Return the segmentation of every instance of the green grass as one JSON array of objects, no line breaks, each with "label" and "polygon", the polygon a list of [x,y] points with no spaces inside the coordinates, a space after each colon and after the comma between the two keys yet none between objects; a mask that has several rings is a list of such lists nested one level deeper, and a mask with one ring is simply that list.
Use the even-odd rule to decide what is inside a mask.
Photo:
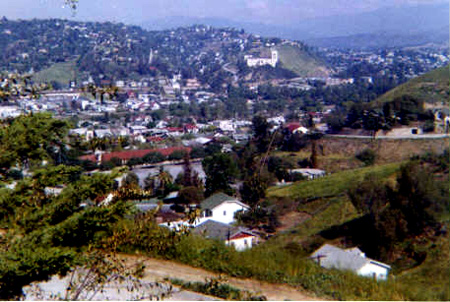
[{"label": "green grass", "polygon": [[281,45],[276,48],[279,54],[279,59],[281,63],[282,67],[292,71],[300,76],[315,76],[324,75],[328,69],[326,67],[324,62],[308,53],[309,52],[304,51],[297,47],[289,45]]},{"label": "green grass", "polygon": [[450,78],[449,73],[449,67],[448,65],[434,70],[411,80],[389,91],[377,99],[376,102],[381,103],[392,101],[394,99],[403,95],[410,95],[422,100],[427,103],[437,103],[442,102],[448,105],[449,97],[449,82]]},{"label": "green grass", "polygon": [[290,232],[291,236],[295,235],[296,238],[306,238],[310,236],[314,235],[323,230],[336,225],[340,225],[344,223],[354,219],[360,216],[360,215],[349,200],[345,197],[339,197],[333,199],[329,201],[329,205],[325,207],[325,209],[300,225]]},{"label": "green grass", "polygon": [[395,163],[384,165],[371,167],[367,167],[358,169],[339,172],[311,181],[304,181],[298,182],[286,187],[269,189],[267,194],[269,198],[283,198],[302,199],[326,197],[335,196],[343,193],[357,182],[362,180],[367,173],[373,173],[377,175],[382,179],[390,176],[400,169],[400,163]]},{"label": "green grass", "polygon": [[[46,69],[40,71],[33,75],[33,80],[38,83],[49,83],[53,81],[57,82],[62,85],[68,85],[70,81],[74,80],[75,76],[79,74],[75,62],[60,62],[62,63],[57,63]],[[78,77],[77,81],[81,80]]]},{"label": "green grass", "polygon": [[427,259],[419,266],[403,273],[396,277],[396,281],[400,290],[408,292],[410,299],[417,300],[435,300],[450,301],[450,272],[449,237],[448,234],[444,237],[439,238],[435,243],[430,243],[424,247],[427,251]]}]

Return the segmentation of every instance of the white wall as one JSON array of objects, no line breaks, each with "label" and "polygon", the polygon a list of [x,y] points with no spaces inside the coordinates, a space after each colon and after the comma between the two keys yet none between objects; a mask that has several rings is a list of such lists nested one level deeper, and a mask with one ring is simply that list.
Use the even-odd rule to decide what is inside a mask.
[{"label": "white wall", "polygon": [[362,276],[371,277],[375,274],[377,280],[386,280],[389,271],[388,269],[381,266],[370,263],[364,266],[357,271],[357,274]]},{"label": "white wall", "polygon": [[234,215],[237,211],[244,210],[248,210],[235,202],[224,202],[218,206],[213,209],[212,210],[212,216],[199,218],[198,222],[196,224],[200,224],[210,219],[216,221],[224,223],[229,224],[234,222]]},{"label": "white wall", "polygon": [[230,245],[234,246],[237,251],[241,251],[250,248],[252,248],[253,238],[255,237],[250,236],[249,237],[241,238],[233,240],[227,241],[226,242],[225,241],[226,245]]}]

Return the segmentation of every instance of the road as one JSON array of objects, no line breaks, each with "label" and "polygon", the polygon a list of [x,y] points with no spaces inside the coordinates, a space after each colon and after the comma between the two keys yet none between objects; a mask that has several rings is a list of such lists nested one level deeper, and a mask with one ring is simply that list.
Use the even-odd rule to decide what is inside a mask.
[{"label": "road", "polygon": [[[205,278],[218,277],[218,274],[201,269],[192,267],[175,262],[150,258],[142,256],[134,256],[126,255],[126,257],[132,263],[136,261],[143,261],[146,268],[143,280],[151,282],[165,278],[177,278],[184,281],[199,282],[205,282]],[[249,291],[259,295],[264,295],[269,300],[283,301],[283,300],[306,301],[311,301],[324,300],[318,298],[311,294],[294,287],[282,284],[275,284],[249,279],[243,279],[227,277],[228,283],[232,286],[240,289]]]},{"label": "road", "polygon": [[[438,139],[449,138],[450,136],[449,134],[420,134],[414,135],[410,134],[412,135],[403,135],[389,136],[377,135],[374,139]],[[372,139],[373,137],[372,136],[352,135],[344,135],[326,134],[325,137],[347,138],[364,139]]]}]

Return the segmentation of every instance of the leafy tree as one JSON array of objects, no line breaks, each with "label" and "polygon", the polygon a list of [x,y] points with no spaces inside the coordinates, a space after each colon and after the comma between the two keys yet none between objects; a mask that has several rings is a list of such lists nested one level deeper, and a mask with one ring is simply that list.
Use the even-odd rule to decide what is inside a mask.
[{"label": "leafy tree", "polygon": [[186,153],[188,153],[184,150],[176,150],[172,152],[168,157],[169,160],[180,160],[184,158]]},{"label": "leafy tree", "polygon": [[373,165],[375,163],[376,155],[376,153],[371,149],[367,148],[356,154],[356,158],[361,161],[367,166]]},{"label": "leafy tree", "polygon": [[129,172],[126,176],[123,181],[123,186],[130,187],[139,187],[139,179],[136,173],[133,172]]},{"label": "leafy tree", "polygon": [[270,142],[270,136],[269,129],[270,131],[270,126],[266,119],[259,115],[255,115],[252,120],[253,140],[255,143],[257,147],[259,152],[262,153],[266,152],[269,146]]},{"label": "leafy tree", "polygon": [[143,162],[148,163],[156,163],[164,161],[166,158],[164,155],[159,152],[151,152],[143,156]]},{"label": "leafy tree", "polygon": [[185,187],[180,190],[178,196],[178,200],[180,204],[188,205],[193,204],[199,204],[203,199],[204,198],[202,190],[196,187],[192,186],[187,186],[189,187]]},{"label": "leafy tree", "polygon": [[255,174],[249,177],[248,179],[244,180],[243,184],[240,190],[240,193],[243,201],[248,204],[253,208],[257,206],[262,199],[266,197],[266,190],[268,185],[266,181],[263,180],[259,174],[255,173]]},{"label": "leafy tree", "polygon": [[206,175],[206,187],[205,196],[209,196],[216,192],[221,191],[228,193],[232,193],[232,188],[231,190],[230,184],[237,175],[238,171],[235,160],[228,154],[221,153],[217,153],[211,156],[207,156],[202,162],[202,165]]},{"label": "leafy tree", "polygon": [[0,161],[2,169],[7,169],[16,164],[22,167],[27,166],[32,162],[40,162],[44,160],[51,160],[57,158],[65,148],[65,138],[68,132],[68,123],[64,121],[53,119],[49,113],[39,113],[37,114],[23,115],[14,119],[3,129],[0,138],[1,142],[0,151]]}]

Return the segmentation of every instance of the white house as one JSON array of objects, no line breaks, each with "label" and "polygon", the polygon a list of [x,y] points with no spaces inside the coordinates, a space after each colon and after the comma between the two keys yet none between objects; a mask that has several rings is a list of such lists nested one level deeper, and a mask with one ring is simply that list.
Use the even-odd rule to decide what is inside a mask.
[{"label": "white house", "polygon": [[297,173],[301,174],[309,180],[317,179],[318,178],[323,177],[327,174],[326,173],[324,170],[309,168],[300,168],[298,169],[291,169],[290,171],[291,175],[293,173]]},{"label": "white house", "polygon": [[246,211],[250,209],[249,206],[233,197],[227,195],[223,193],[218,193],[213,195],[202,201],[200,205],[202,210],[201,214],[196,223],[198,225],[208,220],[212,220],[223,223],[229,224],[235,221],[234,216],[236,212],[241,211]]},{"label": "white house", "polygon": [[311,258],[324,268],[332,268],[342,270],[347,270],[355,272],[358,275],[368,277],[372,277],[378,280],[386,280],[391,268],[389,265],[374,260],[366,257],[364,253],[360,249],[356,247],[348,249],[343,249],[327,244],[325,244],[311,255]]},{"label": "white house", "polygon": [[269,58],[255,58],[251,55],[247,55],[243,58],[245,59],[248,66],[251,67],[269,65],[273,67],[275,67],[278,61],[278,51],[273,49],[271,51],[271,57]]},{"label": "white house", "polygon": [[238,227],[234,227],[223,223],[212,220],[208,220],[199,225],[191,231],[195,234],[201,235],[207,238],[216,239],[224,241],[226,245],[233,246],[237,251],[241,251],[250,248],[257,243],[257,235],[245,228]]}]

